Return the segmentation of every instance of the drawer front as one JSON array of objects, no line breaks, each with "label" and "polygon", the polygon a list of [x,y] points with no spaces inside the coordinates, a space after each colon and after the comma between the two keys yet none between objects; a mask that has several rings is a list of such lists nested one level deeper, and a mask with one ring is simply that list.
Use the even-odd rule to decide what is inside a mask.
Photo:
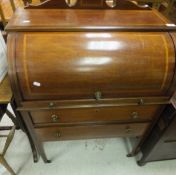
[{"label": "drawer front", "polygon": [[110,137],[130,137],[139,136],[143,135],[149,124],[149,123],[139,123],[137,124],[123,124],[103,125],[92,125],[82,126],[62,127],[54,127],[40,128],[36,128],[35,130],[38,137],[43,141],[65,140],[84,139],[98,138],[105,137],[103,138]]},{"label": "drawer front", "polygon": [[79,122],[98,122],[123,121],[150,121],[158,112],[161,108],[161,106],[159,105],[151,105],[149,106],[128,106],[120,107],[90,108],[70,109],[49,110],[33,111],[30,112],[32,118],[34,123],[36,124],[43,123],[58,123]]}]

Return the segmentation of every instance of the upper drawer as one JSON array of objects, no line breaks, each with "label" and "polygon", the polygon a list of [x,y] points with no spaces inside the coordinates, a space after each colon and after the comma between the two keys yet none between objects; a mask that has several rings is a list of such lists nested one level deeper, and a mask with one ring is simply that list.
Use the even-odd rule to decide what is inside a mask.
[{"label": "upper drawer", "polygon": [[24,100],[46,100],[55,99],[59,100],[82,99],[94,99],[96,92],[101,92],[103,98],[116,98],[137,97],[160,96],[166,96],[173,78],[175,63],[175,56],[173,43],[168,33],[160,32],[105,32],[27,32],[25,33],[21,32],[17,34],[14,44],[15,46],[15,55],[16,59],[14,59],[11,47],[13,44],[9,38],[9,61],[14,63],[17,74],[21,92]]},{"label": "upper drawer", "polygon": [[70,109],[49,110],[33,111],[30,112],[33,122],[37,124],[42,123],[67,123],[76,122],[80,123],[85,122],[102,122],[127,121],[148,121],[152,120],[153,117],[157,115],[157,113],[161,110],[161,106],[159,105],[150,105],[148,106],[128,106],[120,107],[90,108]]}]

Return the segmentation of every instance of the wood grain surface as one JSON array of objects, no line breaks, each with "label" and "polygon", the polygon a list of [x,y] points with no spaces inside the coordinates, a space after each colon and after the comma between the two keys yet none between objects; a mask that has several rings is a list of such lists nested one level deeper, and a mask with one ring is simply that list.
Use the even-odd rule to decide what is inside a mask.
[{"label": "wood grain surface", "polygon": [[176,49],[175,36],[170,32],[176,30],[175,26],[163,16],[154,10],[129,10],[125,11],[117,10],[56,10],[18,10],[13,17],[6,29],[10,33],[8,36],[8,52],[9,74],[17,106],[23,118],[37,149],[45,162],[49,162],[46,157],[41,141],[47,141],[94,138],[105,137],[132,137],[141,136],[140,140],[133,149],[132,154],[136,154],[158,120],[166,104],[170,104],[170,99],[174,93],[176,85],[175,64],[175,47]]},{"label": "wood grain surface", "polygon": [[150,123],[142,123],[140,124],[122,124],[102,125],[96,125],[84,126],[64,127],[54,127],[40,128],[36,128],[35,131],[39,139],[41,139],[42,141],[46,141],[73,140],[82,139],[101,138],[105,138],[122,137],[131,137],[140,136],[144,133],[147,128],[149,124]]},{"label": "wood grain surface", "polygon": [[169,88],[171,85],[174,74],[175,64],[175,59],[174,46],[170,37],[167,33],[161,32],[155,33],[123,32],[119,33],[113,32],[103,32],[99,33],[91,32],[68,32],[48,33],[50,32],[36,33],[19,33],[16,42],[16,67],[22,94],[25,100],[40,100],[44,99],[47,100],[56,99],[60,100],[77,99],[95,99],[95,92],[101,92],[103,98],[115,98],[157,96],[166,96],[170,95]]},{"label": "wood grain surface", "polygon": [[148,106],[132,106],[116,107],[112,107],[100,108],[102,107],[96,108],[85,108],[79,109],[81,108],[73,109],[65,109],[55,110],[49,109],[51,110],[45,110],[31,111],[31,113],[30,114],[35,124],[50,123],[64,124],[65,123],[83,123],[90,122],[88,123],[105,122],[132,122],[147,121],[151,121],[156,115],[160,109],[160,105],[150,105]]},{"label": "wood grain surface", "polygon": [[6,76],[2,82],[0,84],[0,104],[9,103],[12,97],[12,93],[9,81],[7,74]]},{"label": "wood grain surface", "polygon": [[18,9],[10,21],[6,28],[7,31],[15,31],[13,30],[22,31],[63,31],[70,30],[68,31],[79,30],[92,30],[90,29],[105,30],[127,28],[132,28],[136,29],[142,27],[145,29],[150,29],[154,30],[156,28],[174,29],[176,27],[166,25],[172,23],[158,12],[154,10],[95,10],[74,10],[66,9],[68,10],[56,9],[42,9],[32,10]]}]

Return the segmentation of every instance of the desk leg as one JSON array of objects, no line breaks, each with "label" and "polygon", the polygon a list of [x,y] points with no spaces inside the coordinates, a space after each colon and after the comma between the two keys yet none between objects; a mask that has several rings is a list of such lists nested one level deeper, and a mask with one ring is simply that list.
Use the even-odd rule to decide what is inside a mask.
[{"label": "desk leg", "polygon": [[[11,106],[13,111],[15,114],[16,118],[13,120],[12,118],[15,118],[13,117],[11,118],[14,123],[16,126],[16,123],[19,123],[17,125],[19,125],[20,129],[24,132],[25,132],[25,128],[24,123],[19,113],[19,112],[16,111],[17,106],[16,105],[14,98],[13,97],[10,103]],[[6,112],[9,117],[12,115],[14,114],[12,114],[7,110]]]},{"label": "desk leg", "polygon": [[29,131],[29,135],[32,141],[32,144],[33,142],[39,154],[42,158],[45,163],[50,163],[51,161],[47,159],[43,146],[42,142],[38,139],[34,130],[34,128],[30,117],[28,113],[28,112],[23,111],[22,113],[21,111],[22,116],[28,131]]},{"label": "desk leg", "polygon": [[[25,125],[25,124],[22,118],[20,113],[17,111],[16,110],[16,104],[14,99],[12,99],[10,105],[11,103],[11,106],[14,112],[16,117],[15,119],[16,123],[18,123],[19,126],[22,131],[25,132],[29,140],[29,141],[33,155],[33,158],[34,162],[38,162],[38,154],[36,148],[32,139],[26,126]],[[9,114],[8,116],[10,117]],[[12,113],[11,115],[13,115]]]},{"label": "desk leg", "polygon": [[35,163],[37,163],[39,159],[37,151],[35,146],[30,135],[27,131],[26,129],[26,133],[28,137],[31,148],[33,156],[33,159]]}]

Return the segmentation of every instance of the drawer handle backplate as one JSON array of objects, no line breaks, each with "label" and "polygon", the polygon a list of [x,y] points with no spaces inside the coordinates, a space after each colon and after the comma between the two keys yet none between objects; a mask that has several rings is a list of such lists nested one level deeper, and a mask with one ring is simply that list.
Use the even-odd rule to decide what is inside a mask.
[{"label": "drawer handle backplate", "polygon": [[132,119],[138,119],[139,117],[139,116],[138,112],[132,112],[131,115]]},{"label": "drawer handle backplate", "polygon": [[102,93],[100,91],[96,91],[98,92],[95,92],[95,98],[96,100],[100,100],[102,97]]},{"label": "drawer handle backplate", "polygon": [[53,122],[58,122],[59,120],[59,119],[58,115],[53,114],[51,117]]}]

